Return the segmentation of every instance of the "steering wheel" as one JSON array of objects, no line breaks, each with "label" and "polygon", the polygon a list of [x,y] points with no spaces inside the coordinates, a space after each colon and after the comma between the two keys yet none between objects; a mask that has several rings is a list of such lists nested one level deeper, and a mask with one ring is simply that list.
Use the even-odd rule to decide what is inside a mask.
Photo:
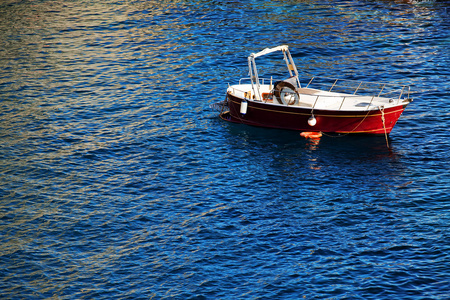
[{"label": "steering wheel", "polygon": [[287,105],[298,105],[299,101],[299,95],[295,88],[291,83],[283,81],[279,81],[274,84],[274,92],[273,92],[277,100],[280,104]]}]

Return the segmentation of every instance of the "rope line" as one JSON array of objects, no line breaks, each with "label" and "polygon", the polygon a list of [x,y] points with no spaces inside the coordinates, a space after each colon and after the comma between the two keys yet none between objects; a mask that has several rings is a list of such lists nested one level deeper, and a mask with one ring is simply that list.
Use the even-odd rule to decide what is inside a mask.
[{"label": "rope line", "polygon": [[385,121],[384,110],[384,106],[380,106],[379,109],[381,113],[381,118],[384,130],[385,136],[387,147],[388,148],[389,148],[389,144],[386,130]]},{"label": "rope line", "polygon": [[359,124],[354,127],[351,131],[344,134],[341,134],[337,136],[335,136],[324,133],[323,134],[329,137],[337,138],[339,137],[343,137],[349,135],[349,134],[354,132],[364,121],[367,117],[371,111],[369,109],[367,113],[365,116],[359,123]]}]

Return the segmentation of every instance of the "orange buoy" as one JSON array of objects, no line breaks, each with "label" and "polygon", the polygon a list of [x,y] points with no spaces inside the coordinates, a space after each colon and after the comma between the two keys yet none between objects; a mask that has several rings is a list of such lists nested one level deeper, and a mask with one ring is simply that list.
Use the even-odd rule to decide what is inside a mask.
[{"label": "orange buoy", "polygon": [[321,136],[322,138],[322,133],[320,132],[302,132],[301,131],[300,136],[307,138],[314,139],[320,139]]}]

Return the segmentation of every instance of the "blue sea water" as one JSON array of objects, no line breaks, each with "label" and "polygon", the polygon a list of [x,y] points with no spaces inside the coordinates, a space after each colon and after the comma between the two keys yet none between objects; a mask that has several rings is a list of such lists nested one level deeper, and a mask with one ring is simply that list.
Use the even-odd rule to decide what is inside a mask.
[{"label": "blue sea water", "polygon": [[[450,133],[450,85],[450,5],[448,1],[327,0],[282,1],[118,0],[4,0],[0,5],[0,299],[450,299]],[[384,137],[345,136],[340,138],[325,136],[318,142],[307,141],[294,132],[256,128],[223,122],[208,105],[224,99],[227,85],[247,76],[247,55],[280,44],[288,44],[301,74],[410,84],[414,98],[389,137],[389,149]]]}]

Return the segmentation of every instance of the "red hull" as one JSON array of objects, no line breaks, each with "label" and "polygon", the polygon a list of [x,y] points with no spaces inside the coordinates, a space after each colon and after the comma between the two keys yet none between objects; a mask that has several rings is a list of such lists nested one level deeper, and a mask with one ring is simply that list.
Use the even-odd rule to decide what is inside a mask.
[{"label": "red hull", "polygon": [[[383,113],[381,110],[362,111],[348,111],[314,110],[314,116],[317,121],[315,126],[308,125],[308,120],[311,116],[311,108],[302,108],[298,107],[274,105],[262,102],[248,101],[247,113],[244,115],[240,114],[241,99],[228,93],[228,99],[229,113],[222,114],[221,118],[228,121],[255,126],[273,128],[301,131],[318,131],[327,133],[364,134],[389,134],[392,130],[407,105],[401,105],[385,109]],[[384,125],[382,118],[384,113]]]}]

